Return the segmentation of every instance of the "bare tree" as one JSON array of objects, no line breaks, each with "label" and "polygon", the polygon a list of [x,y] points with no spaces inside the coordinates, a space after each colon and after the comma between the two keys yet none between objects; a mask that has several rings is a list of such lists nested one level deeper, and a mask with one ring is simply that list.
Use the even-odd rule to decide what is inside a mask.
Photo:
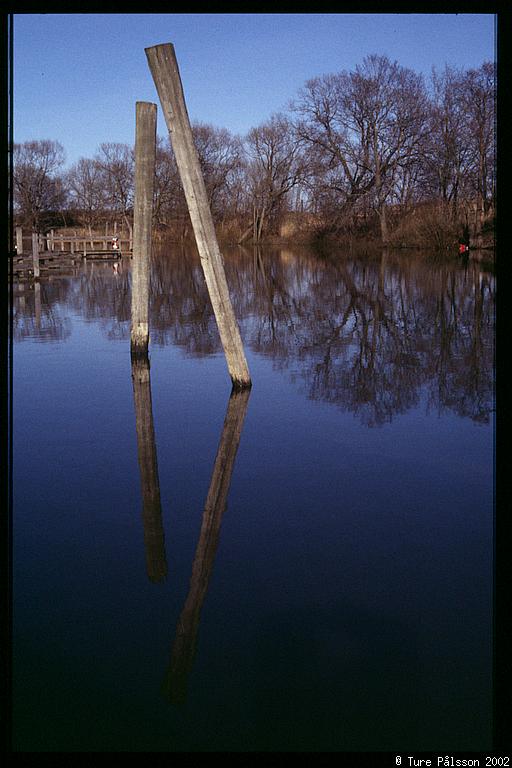
[{"label": "bare tree", "polygon": [[439,73],[434,69],[432,75],[432,94],[428,124],[429,129],[424,144],[425,184],[432,198],[438,200],[445,211],[451,213],[451,218],[455,221],[458,215],[460,198],[464,196],[464,187],[467,181],[471,162],[469,127],[464,111],[462,100],[463,74],[462,70],[447,65],[443,72]]},{"label": "bare tree", "polygon": [[388,239],[387,210],[397,178],[397,173],[411,161],[421,141],[426,110],[426,97],[421,76],[384,56],[370,55],[352,72],[342,72],[313,79],[307,82],[292,107],[297,116],[296,129],[299,136],[310,145],[316,168],[322,180],[320,187],[328,200],[337,199],[339,208],[344,212],[355,208],[362,197],[369,198],[379,218],[383,242]]},{"label": "bare tree", "polygon": [[122,216],[130,232],[133,230],[129,216],[133,208],[134,182],[134,149],[128,145],[120,143],[102,143],[95,160],[101,171],[107,204],[113,212]]},{"label": "bare tree", "polygon": [[61,144],[55,141],[47,140],[38,140],[13,145],[14,202],[16,210],[26,223],[32,227],[35,231],[39,231],[44,222],[45,214],[50,211],[58,211],[63,209],[66,196],[62,179],[58,172],[65,160],[64,150]]},{"label": "bare tree", "polygon": [[89,227],[89,231],[96,224],[106,204],[106,196],[104,186],[104,176],[97,160],[88,158],[80,158],[69,170],[64,178],[69,194],[69,201],[76,211],[83,224]]},{"label": "bare tree", "polygon": [[387,206],[392,201],[398,173],[404,171],[413,161],[424,136],[424,124],[427,111],[426,96],[421,76],[388,60],[387,57],[373,55],[366,58],[361,66],[350,77],[351,88],[345,98],[345,109],[363,140],[361,157],[363,166],[373,184],[373,202],[380,221],[382,242],[386,243],[388,239]]},{"label": "bare tree", "polygon": [[249,132],[246,138],[247,155],[249,160],[248,177],[253,203],[253,236],[256,241],[261,240],[264,227],[270,229],[277,226],[287,195],[304,177],[305,167],[300,138],[295,134],[291,121],[283,114],[274,114],[270,120]]},{"label": "bare tree", "polygon": [[469,142],[472,158],[471,186],[476,196],[476,217],[475,228],[477,236],[481,234],[485,216],[493,204],[495,181],[495,131],[496,109],[495,80],[495,65],[490,62],[485,62],[479,69],[472,69],[467,72],[463,81],[462,101],[465,117],[469,127]]},{"label": "bare tree", "polygon": [[210,206],[214,220],[224,219],[225,212],[231,208],[231,189],[235,182],[237,173],[242,161],[242,145],[239,138],[231,134],[228,130],[199,122],[195,122],[192,127],[194,142],[198,155],[204,179]]},{"label": "bare tree", "polygon": [[312,206],[316,213],[325,213],[335,227],[339,224],[347,212],[353,209],[359,199],[371,188],[372,184],[361,156],[361,149],[365,139],[364,133],[358,136],[345,111],[345,95],[351,82],[347,72],[318,77],[308,80],[290,107],[295,114],[295,131],[304,142],[307,148],[308,164],[311,172],[309,186],[312,197]]},{"label": "bare tree", "polygon": [[188,213],[185,199],[175,158],[168,138],[157,137],[154,196],[153,214],[155,222],[161,226],[170,226],[172,220],[175,224],[177,219],[188,221]]}]

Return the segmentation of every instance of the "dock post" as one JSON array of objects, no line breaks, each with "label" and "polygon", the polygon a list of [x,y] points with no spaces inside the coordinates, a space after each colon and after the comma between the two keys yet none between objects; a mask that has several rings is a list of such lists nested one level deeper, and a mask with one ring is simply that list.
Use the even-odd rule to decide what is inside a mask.
[{"label": "dock post", "polygon": [[203,270],[233,386],[237,388],[251,387],[251,380],[238,325],[231,302],[221,254],[219,248],[207,195],[186,107],[180,75],[173,45],[168,43],[144,49],[159,97],[185,194]]},{"label": "dock post", "polygon": [[18,255],[22,255],[23,253],[23,240],[22,227],[17,225],[16,230],[16,251]]},{"label": "dock post", "polygon": [[136,102],[135,172],[135,188],[134,205],[132,283],[131,318],[131,348],[147,349],[149,342],[149,291],[152,225],[153,196],[156,149],[156,127],[157,105],[149,102]]},{"label": "dock post", "polygon": [[54,231],[52,228],[50,231],[50,249],[53,253],[54,249]]},{"label": "dock post", "polygon": [[32,246],[33,268],[33,272],[34,278],[39,278],[40,274],[39,259],[39,240],[37,232],[32,232]]}]

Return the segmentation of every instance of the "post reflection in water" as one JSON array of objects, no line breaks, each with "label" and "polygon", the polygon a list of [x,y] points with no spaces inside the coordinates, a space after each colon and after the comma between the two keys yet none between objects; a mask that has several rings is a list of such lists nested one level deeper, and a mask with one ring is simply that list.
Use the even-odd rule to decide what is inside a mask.
[{"label": "post reflection in water", "polygon": [[146,563],[148,578],[153,582],[160,582],[166,578],[167,567],[162,519],[159,481],[151,396],[150,365],[147,353],[131,351],[131,364],[139,463],[143,509],[142,516],[143,520]]},{"label": "post reflection in water", "polygon": [[35,314],[35,326],[38,331],[42,330],[41,329],[41,286],[39,281],[35,281],[34,286],[34,292]]},{"label": "post reflection in water", "polygon": [[186,701],[188,677],[193,664],[201,611],[211,575],[219,539],[222,517],[225,510],[234,465],[250,395],[250,389],[232,391],[228,404],[222,432],[213,469],[212,476],[203,514],[201,529],[193,563],[189,591],[179,618],[169,664],[162,688],[164,694],[172,704],[182,704]]}]

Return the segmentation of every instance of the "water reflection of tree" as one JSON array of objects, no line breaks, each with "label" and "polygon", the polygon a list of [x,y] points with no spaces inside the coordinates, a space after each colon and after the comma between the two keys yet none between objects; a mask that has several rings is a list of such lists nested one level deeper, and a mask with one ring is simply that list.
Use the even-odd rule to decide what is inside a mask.
[{"label": "water reflection of tree", "polygon": [[73,307],[89,322],[98,322],[106,336],[110,339],[130,339],[131,312],[130,271],[125,259],[125,264],[120,267],[118,272],[114,272],[112,265],[97,263],[90,261],[84,265],[81,282],[81,290],[73,295]]},{"label": "water reflection of tree", "polygon": [[424,387],[430,405],[442,410],[446,408],[479,421],[486,421],[492,408],[493,370],[494,279],[474,265],[465,270],[454,264],[429,266],[424,259],[394,258],[384,253],[378,261],[311,261],[296,270],[294,258],[279,258],[269,258],[260,270],[259,281],[264,283],[264,290],[254,292],[257,297],[256,315],[261,319],[248,340],[255,350],[277,358],[281,366],[290,368],[295,379],[302,381],[309,397],[336,403],[357,414],[368,425],[380,424],[416,405]]},{"label": "water reflection of tree", "polygon": [[67,301],[70,290],[71,280],[67,279],[62,281],[45,283],[35,282],[19,283],[15,285],[12,298],[13,338],[17,342],[30,338],[36,338],[41,341],[63,341],[71,335],[71,319],[67,317],[64,305]]},{"label": "water reflection of tree", "polygon": [[[275,367],[289,372],[309,397],[334,403],[357,414],[367,425],[381,424],[414,406],[425,396],[429,407],[440,411],[447,409],[480,422],[487,422],[493,406],[494,277],[472,263],[465,267],[459,263],[430,264],[424,256],[383,254],[378,257],[321,259],[306,251],[236,249],[224,253],[226,272],[235,313],[240,323],[244,343],[259,354],[271,358]],[[152,343],[177,345],[190,355],[202,356],[223,351],[197,253],[173,246],[155,250],[151,280],[150,332]],[[52,307],[54,324],[66,326],[60,304],[67,303],[88,320],[99,322],[109,337],[129,340],[130,300],[129,264],[123,266],[122,274],[114,275],[110,266],[87,264],[80,280],[46,290],[44,306]],[[27,301],[23,313],[18,306],[17,331],[20,335],[25,324],[35,323],[34,305]]]},{"label": "water reflection of tree", "polygon": [[216,323],[198,255],[179,247],[174,253],[164,252],[161,258],[154,258],[151,280],[150,333],[153,343],[161,345],[174,344],[193,356],[200,357],[220,351],[220,340]]}]

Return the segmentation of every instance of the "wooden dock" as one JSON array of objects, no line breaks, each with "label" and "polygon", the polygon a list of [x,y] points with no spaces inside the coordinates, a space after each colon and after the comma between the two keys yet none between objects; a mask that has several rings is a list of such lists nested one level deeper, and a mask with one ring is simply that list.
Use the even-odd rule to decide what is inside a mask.
[{"label": "wooden dock", "polygon": [[[119,251],[106,250],[88,251],[85,257],[80,253],[73,253],[69,251],[57,252],[39,252],[39,271],[41,276],[72,271],[86,261],[116,262],[122,259],[131,258],[131,254],[123,253]],[[29,279],[34,277],[34,263],[33,256],[28,254],[19,256],[15,253],[9,260],[9,264],[13,277]]]},{"label": "wooden dock", "polygon": [[15,252],[9,256],[9,274],[20,279],[38,279],[41,275],[56,274],[72,271],[85,260],[108,261],[113,262],[132,257],[133,238],[131,231],[128,238],[117,234],[117,226],[114,222],[114,233],[109,235],[106,228],[105,235],[92,232],[78,234],[76,230],[72,234],[51,230],[45,234],[32,232],[28,234],[20,225],[15,228]]},{"label": "wooden dock", "polygon": [[39,253],[66,254],[80,254],[85,257],[107,253],[111,253],[113,257],[121,251],[125,254],[132,251],[133,245],[133,238],[131,232],[129,237],[115,234],[110,235],[106,232],[101,234],[91,232],[78,234],[75,229],[74,234],[56,232],[51,230],[45,234],[26,233],[21,226],[16,227],[15,249],[18,256],[31,255],[34,249],[34,238],[36,238]]}]

